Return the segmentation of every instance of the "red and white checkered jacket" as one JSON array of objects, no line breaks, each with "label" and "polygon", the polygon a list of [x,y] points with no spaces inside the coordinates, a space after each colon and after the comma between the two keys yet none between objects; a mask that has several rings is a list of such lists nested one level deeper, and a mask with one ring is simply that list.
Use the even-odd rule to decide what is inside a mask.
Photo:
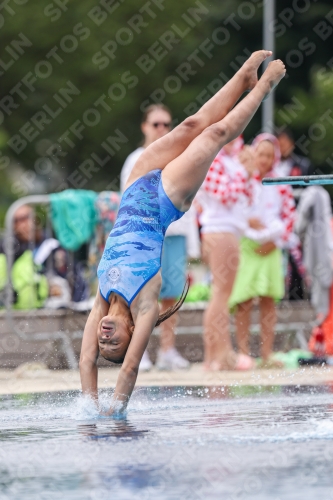
[{"label": "red and white checkered jacket", "polygon": [[[260,176],[256,174],[249,178],[246,170],[241,167],[230,172],[225,166],[225,154],[221,151],[214,160],[208,172],[204,182],[202,188],[209,196],[218,201],[227,209],[230,209],[242,200],[246,199],[248,208],[255,202],[256,193],[262,189],[267,189],[267,187],[262,186]],[[286,247],[292,233],[296,216],[294,198],[290,186],[279,185],[274,187],[280,199],[278,204],[280,208],[279,213],[275,215],[280,219],[283,225],[283,230],[278,238],[279,246]],[[272,232],[271,236],[275,241],[275,232],[272,225]],[[264,230],[269,240],[270,229]],[[275,176],[271,172],[268,176]],[[243,217],[247,215],[243,213]]]},{"label": "red and white checkered jacket", "polygon": [[221,150],[212,163],[202,186],[202,189],[215,199],[223,204],[226,208],[230,208],[239,201],[240,197],[246,196],[250,205],[253,194],[253,185],[246,171],[243,167],[236,168],[232,174],[227,171],[224,163],[225,155]]},{"label": "red and white checkered jacket", "polygon": [[284,231],[281,238],[284,242],[288,241],[291,234],[292,233],[296,218],[296,208],[294,199],[291,187],[287,185],[277,185],[282,201],[281,211],[280,215],[282,220],[284,224]]}]

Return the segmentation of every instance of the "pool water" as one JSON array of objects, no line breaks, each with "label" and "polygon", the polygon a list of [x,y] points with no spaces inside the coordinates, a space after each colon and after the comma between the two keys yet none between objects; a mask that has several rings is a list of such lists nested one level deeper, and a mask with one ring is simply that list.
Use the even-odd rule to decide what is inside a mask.
[{"label": "pool water", "polygon": [[[273,387],[260,391],[249,388],[163,388],[141,389],[135,393],[125,419],[99,418],[93,406],[77,393],[29,395],[2,397],[0,408],[0,499],[20,500],[77,499],[83,500],[124,499],[230,500],[253,499],[260,500],[333,499],[333,397],[328,386],[317,389]],[[105,406],[111,396],[104,394],[102,400]]]}]

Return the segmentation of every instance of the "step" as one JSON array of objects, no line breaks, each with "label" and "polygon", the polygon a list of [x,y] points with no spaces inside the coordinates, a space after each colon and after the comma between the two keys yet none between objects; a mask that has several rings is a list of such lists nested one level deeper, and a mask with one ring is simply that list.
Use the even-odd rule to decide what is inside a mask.
[{"label": "step", "polygon": [[[72,357],[78,360],[81,344],[82,334],[88,313],[74,311],[66,309],[54,310],[41,309],[30,311],[14,311],[9,318],[4,311],[0,311],[0,368],[14,368],[23,363],[37,360],[46,363],[50,369],[68,368],[68,360],[64,351],[64,338],[73,348]],[[310,333],[315,314],[309,303],[305,301],[282,301],[277,307],[277,323],[274,350],[287,350],[293,347],[300,347],[301,337],[305,343]],[[176,333],[176,346],[183,355],[192,362],[202,361],[203,357],[202,324],[206,302],[184,304],[180,312]],[[258,355],[260,343],[259,312],[255,307],[252,315],[251,340],[251,350],[254,355]],[[151,359],[155,361],[159,343],[157,328],[151,338],[148,348]],[[101,366],[110,366],[102,357],[100,361]],[[233,321],[231,321],[231,331],[234,331]]]}]

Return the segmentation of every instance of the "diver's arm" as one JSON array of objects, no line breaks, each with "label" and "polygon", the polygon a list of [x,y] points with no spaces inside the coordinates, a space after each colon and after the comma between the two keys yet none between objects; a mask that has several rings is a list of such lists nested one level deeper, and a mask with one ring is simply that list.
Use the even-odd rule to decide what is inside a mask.
[{"label": "diver's arm", "polygon": [[99,290],[98,290],[93,308],[92,308],[85,326],[82,343],[79,367],[80,365],[80,374],[82,390],[83,394],[91,396],[94,400],[98,401],[98,392],[97,383],[98,377],[97,362],[99,351],[98,346],[97,331],[98,325],[102,318],[107,314],[109,307],[108,303],[101,297]]},{"label": "diver's arm", "polygon": [[141,309],[138,313],[132,338],[130,343],[122,366],[118,376],[115,391],[113,395],[113,401],[109,414],[116,412],[121,412],[125,410],[135,385],[138,373],[139,366],[144,352],[148,344],[150,336],[155,326],[159,313],[158,302],[149,303],[149,307]]}]

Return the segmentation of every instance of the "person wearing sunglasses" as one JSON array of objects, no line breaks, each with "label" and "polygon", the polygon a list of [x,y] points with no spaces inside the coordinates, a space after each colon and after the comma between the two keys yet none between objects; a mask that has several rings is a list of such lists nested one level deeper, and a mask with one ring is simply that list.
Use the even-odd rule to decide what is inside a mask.
[{"label": "person wearing sunglasses", "polygon": [[[184,288],[186,279],[187,257],[200,258],[200,249],[199,236],[193,208],[181,219],[171,224],[167,230],[162,252],[162,287],[160,296],[162,313],[175,305]],[[162,103],[149,105],[142,116],[141,129],[144,137],[143,144],[128,156],[121,172],[121,192],[124,192],[124,188],[137,160],[148,146],[165,135],[171,130],[172,118],[171,111]],[[177,321],[176,313],[161,324],[160,348],[157,356],[156,367],[161,370],[185,369],[189,367],[189,363],[178,351],[175,347],[175,328]],[[145,351],[139,367],[140,371],[148,371],[153,367],[148,352]]]},{"label": "person wearing sunglasses", "polygon": [[125,162],[120,175],[120,184],[121,192],[124,192],[124,187],[133,168],[137,160],[148,146],[168,133],[171,129],[171,123],[172,121],[171,112],[165,105],[161,104],[153,104],[147,107],[142,117],[141,124],[141,129],[143,136],[142,146],[140,146],[128,156]]}]

